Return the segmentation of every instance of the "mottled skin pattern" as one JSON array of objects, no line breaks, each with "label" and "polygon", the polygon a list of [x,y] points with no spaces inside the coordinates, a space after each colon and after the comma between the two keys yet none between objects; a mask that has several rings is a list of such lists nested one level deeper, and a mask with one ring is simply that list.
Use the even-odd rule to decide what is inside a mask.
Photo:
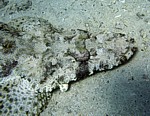
[{"label": "mottled skin pattern", "polygon": [[[1,90],[4,91],[9,89],[8,94],[18,99],[13,92],[14,88],[22,94],[22,96],[27,95],[21,91],[28,89],[27,90],[28,96],[30,98],[29,102],[34,101],[32,109],[39,109],[38,112],[32,110],[27,107],[28,111],[21,110],[21,113],[32,114],[39,115],[44,109],[48,103],[49,93],[53,91],[54,89],[59,88],[64,91],[68,90],[60,87],[68,87],[63,84],[67,84],[72,81],[76,81],[101,71],[106,71],[118,66],[124,64],[132,58],[137,50],[137,49],[134,45],[135,42],[133,38],[128,37],[124,34],[118,33],[111,33],[110,35],[106,33],[100,34],[94,36],[87,31],[78,29],[73,32],[75,33],[68,35],[62,31],[53,27],[48,21],[41,18],[29,17],[20,17],[22,18],[15,19],[11,21],[7,24],[0,21],[0,58],[0,82]],[[2,101],[4,111],[6,107],[5,101]],[[9,115],[14,112],[10,109]],[[12,104],[12,100],[8,103]],[[30,99],[34,96],[34,99]],[[37,100],[35,103],[35,99]],[[41,99],[45,99],[44,101]]]}]

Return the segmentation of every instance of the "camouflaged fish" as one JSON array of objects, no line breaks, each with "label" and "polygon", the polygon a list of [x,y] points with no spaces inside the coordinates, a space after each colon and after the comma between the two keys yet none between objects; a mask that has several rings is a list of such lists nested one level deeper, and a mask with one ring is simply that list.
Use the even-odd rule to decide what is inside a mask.
[{"label": "camouflaged fish", "polygon": [[123,64],[127,63],[135,54],[137,50],[135,46],[135,42],[134,38],[130,38],[127,34],[108,32],[94,35],[84,30],[79,29],[70,31],[66,31],[57,29],[45,19],[32,17],[23,17],[14,19],[7,23],[0,22],[0,97],[0,108],[0,114],[7,115],[13,114],[16,115],[20,114],[22,115],[39,115],[46,107],[51,96],[51,92],[55,89],[59,87],[61,91],[66,91],[68,88],[68,83],[72,81],[76,81],[84,78],[94,74],[98,72],[110,70]]}]

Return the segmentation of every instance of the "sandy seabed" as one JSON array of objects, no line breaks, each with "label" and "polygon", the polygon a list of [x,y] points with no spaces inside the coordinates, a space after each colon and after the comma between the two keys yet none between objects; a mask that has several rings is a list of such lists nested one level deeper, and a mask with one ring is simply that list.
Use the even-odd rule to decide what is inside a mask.
[{"label": "sandy seabed", "polygon": [[[19,109],[14,109],[13,112],[10,112],[13,106],[17,107],[17,102],[13,105],[8,104],[5,107],[3,111],[4,106],[0,103],[1,110],[1,115],[8,115],[12,114],[18,116],[19,114],[22,115],[61,116],[149,116],[150,114],[150,69],[150,4],[150,0],[88,0],[66,0],[35,0],[33,1],[29,0],[25,0],[20,2],[20,0],[2,0],[0,3],[0,22],[9,23],[11,20],[26,16],[31,17],[36,17],[41,18],[47,20],[55,27],[59,29],[66,30],[75,30],[79,29],[84,30],[96,35],[97,34],[106,32],[107,33],[113,32],[114,33],[124,33],[135,39],[136,45],[138,49],[135,56],[128,62],[124,65],[113,70],[98,73],[80,81],[75,83],[71,83],[68,92],[61,92],[58,90],[52,92],[48,94],[44,93],[39,94],[35,97],[33,91],[30,91],[31,98],[28,99],[29,103],[24,103],[26,100],[25,99],[21,106],[19,103]],[[36,114],[31,114],[27,111],[33,106],[37,106],[39,111],[31,111],[34,112],[39,112]],[[0,99],[6,100],[6,105],[8,98],[10,102],[11,100],[9,96],[3,96],[3,91]],[[24,109],[21,107],[24,104],[30,108]],[[16,65],[16,61],[10,65],[13,67]],[[27,90],[24,90],[18,93],[16,91],[15,94],[19,94]],[[37,101],[31,105],[29,104],[33,101]],[[24,85],[24,83],[20,83],[20,87]],[[40,100],[40,106],[36,104]],[[32,100],[34,96],[37,100]],[[30,87],[27,81],[26,85]],[[45,105],[41,105],[46,102],[46,107]],[[5,90],[6,93],[10,90]]]}]

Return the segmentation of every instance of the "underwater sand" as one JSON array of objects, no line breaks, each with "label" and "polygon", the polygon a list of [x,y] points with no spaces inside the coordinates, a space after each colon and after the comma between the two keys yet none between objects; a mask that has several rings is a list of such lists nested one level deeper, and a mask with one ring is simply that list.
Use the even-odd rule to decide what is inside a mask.
[{"label": "underwater sand", "polygon": [[[91,33],[96,35],[100,33],[122,33],[127,35],[135,40],[135,45],[138,49],[138,50],[132,59],[126,63],[114,69],[109,71],[96,73],[95,75],[88,76],[88,78],[69,84],[68,91],[62,92],[58,89],[55,90],[55,87],[49,87],[54,89],[54,91],[50,90],[49,94],[42,92],[35,97],[34,94],[34,89],[32,92],[32,86],[29,93],[27,94],[29,98],[29,104],[25,100],[20,104],[21,99],[19,102],[13,102],[11,105],[8,101],[8,105],[4,106],[0,103],[1,107],[0,111],[1,115],[9,115],[13,114],[15,116],[22,115],[32,115],[32,112],[36,112],[34,115],[48,116],[150,116],[150,47],[150,0],[89,0],[91,1],[83,0],[42,0],[35,0],[33,1],[29,0],[25,0],[20,2],[20,0],[5,0],[0,2],[0,22],[8,23],[15,19],[26,16],[31,17],[36,17],[41,18],[46,20],[58,29],[68,30],[72,29],[76,30],[78,29],[85,30]],[[38,101],[40,105],[37,105],[39,111],[32,111],[30,112],[27,110],[32,109],[32,105],[35,106]],[[27,93],[30,88],[30,84],[26,81],[19,84],[24,87],[24,82],[27,87]],[[4,96],[0,98],[3,102],[9,100],[10,101],[9,97]],[[39,52],[43,52],[45,48],[40,44],[41,49],[35,49]],[[26,89],[19,92],[14,92],[20,96]],[[18,110],[8,107],[8,106],[12,106],[18,107]],[[23,109],[19,107],[25,105],[27,105],[23,107],[28,107],[28,109]],[[7,75],[6,77],[1,77],[0,81],[3,78],[7,80]],[[34,74],[39,76],[40,72]],[[19,81],[20,77],[12,77],[18,79]],[[1,61],[3,61],[3,57],[1,56]],[[39,71],[42,71],[39,67],[38,67]],[[42,106],[43,103],[47,104]],[[3,96],[3,91],[1,91],[1,92]],[[37,68],[35,66],[35,71]],[[36,103],[31,103],[36,101]],[[38,63],[38,59],[36,62]],[[34,61],[30,63],[34,63]],[[30,72],[30,70],[26,70]],[[36,81],[38,82],[38,78]],[[50,82],[47,84],[51,84]]]}]

